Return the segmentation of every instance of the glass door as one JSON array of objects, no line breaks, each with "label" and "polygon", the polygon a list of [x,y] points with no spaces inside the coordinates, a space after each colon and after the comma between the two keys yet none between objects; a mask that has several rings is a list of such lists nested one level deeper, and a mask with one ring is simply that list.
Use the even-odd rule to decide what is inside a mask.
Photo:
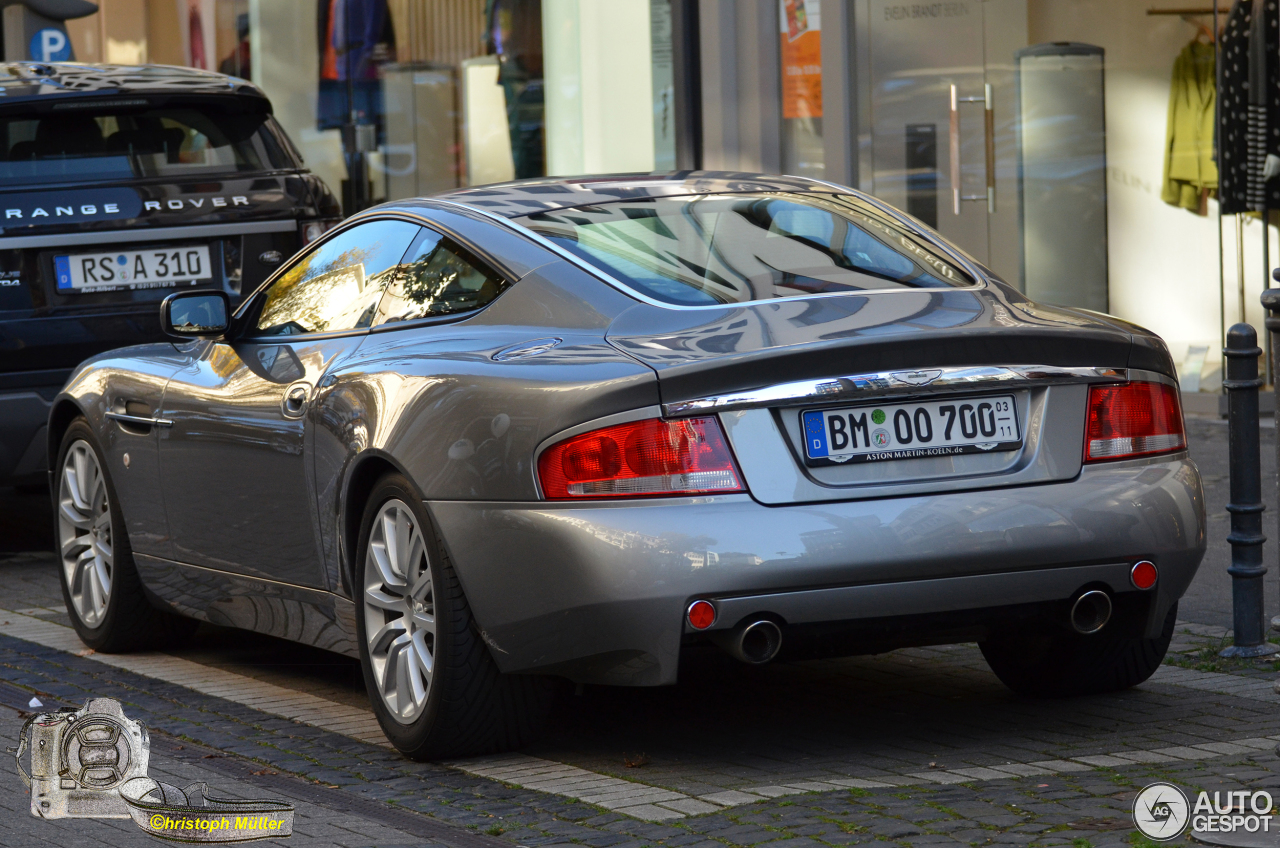
[{"label": "glass door", "polygon": [[1026,4],[1017,0],[931,4],[903,4],[889,0],[865,0],[869,70],[862,92],[870,106],[870,192],[932,226],[1009,281],[1020,285],[1021,269],[1017,175],[1017,100],[1014,53],[1027,44]]}]

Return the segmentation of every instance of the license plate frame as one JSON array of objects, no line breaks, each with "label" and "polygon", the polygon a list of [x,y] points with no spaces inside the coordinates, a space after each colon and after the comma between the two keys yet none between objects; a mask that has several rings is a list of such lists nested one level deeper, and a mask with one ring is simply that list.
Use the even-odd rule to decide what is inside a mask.
[{"label": "license plate frame", "polygon": [[[801,410],[800,427],[804,447],[801,453],[806,466],[816,467],[957,456],[967,454],[1013,451],[1022,448],[1024,437],[1015,394],[941,397]],[[846,445],[839,445],[839,427],[833,432],[829,419],[842,416]],[[924,410],[928,417],[928,427],[922,425],[918,410]],[[904,431],[912,438],[904,443],[898,438]],[[918,439],[926,430],[930,438],[924,441]],[[906,412],[906,423],[900,420],[899,412]],[[968,425],[972,425],[976,435],[970,437]],[[819,421],[822,425],[820,434],[814,427]],[[954,437],[955,430],[961,430],[960,439]],[[941,410],[951,406],[951,413]]]},{"label": "license plate frame", "polygon": [[72,295],[152,289],[168,289],[212,283],[214,279],[212,259],[215,253],[208,243],[189,244],[95,252],[60,253],[53,256],[55,290],[62,295]]}]

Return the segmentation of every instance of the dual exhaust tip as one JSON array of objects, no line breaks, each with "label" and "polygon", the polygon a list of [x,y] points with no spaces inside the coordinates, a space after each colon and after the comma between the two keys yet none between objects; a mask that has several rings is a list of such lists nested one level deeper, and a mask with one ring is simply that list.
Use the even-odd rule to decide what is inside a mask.
[{"label": "dual exhaust tip", "polygon": [[[747,664],[760,665],[772,661],[780,652],[783,637],[782,628],[775,620],[758,617],[746,619],[731,630],[709,633],[713,641],[737,659]],[[1109,622],[1113,613],[1113,602],[1110,594],[1104,590],[1094,589],[1081,593],[1072,604],[1069,615],[1069,622],[1073,630],[1082,635],[1098,634]],[[714,605],[705,600],[697,600],[687,610],[688,621],[695,630],[706,630],[714,624],[717,614]],[[1146,590],[1153,588],[1158,574],[1154,565],[1146,560],[1133,565],[1131,578],[1136,588]]]},{"label": "dual exhaust tip", "polygon": [[[761,618],[743,622],[731,630],[711,634],[713,641],[735,658],[747,664],[762,665],[772,661],[778,654],[781,648],[783,635],[781,627],[773,620]],[[1095,589],[1084,592],[1077,597],[1070,610],[1069,619],[1071,627],[1078,633],[1085,635],[1099,633],[1109,622],[1113,612],[1113,604],[1110,595],[1104,591]]]}]

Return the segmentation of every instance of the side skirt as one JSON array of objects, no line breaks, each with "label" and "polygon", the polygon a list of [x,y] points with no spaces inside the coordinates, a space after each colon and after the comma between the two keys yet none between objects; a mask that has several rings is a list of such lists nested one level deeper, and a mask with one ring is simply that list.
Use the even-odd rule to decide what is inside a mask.
[{"label": "side skirt", "polygon": [[359,658],[355,603],[330,592],[192,565],[135,553],[138,572],[147,591],[178,614],[217,625],[255,631]]}]

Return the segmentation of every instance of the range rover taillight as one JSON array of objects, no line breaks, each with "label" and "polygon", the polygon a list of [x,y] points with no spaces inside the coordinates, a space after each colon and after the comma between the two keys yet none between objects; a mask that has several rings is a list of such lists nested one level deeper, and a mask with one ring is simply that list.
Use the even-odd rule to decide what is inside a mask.
[{"label": "range rover taillight", "polygon": [[307,221],[299,224],[301,246],[305,246],[316,240],[329,230],[341,223],[341,219],[321,219],[319,220]]},{"label": "range rover taillight", "polygon": [[716,417],[676,420],[650,419],[612,426],[573,436],[546,449],[538,459],[538,475],[545,497],[555,499],[661,496],[738,492],[745,490],[730,450]]},{"label": "range rover taillight", "polygon": [[1187,446],[1179,395],[1175,387],[1155,382],[1136,381],[1125,384],[1092,386],[1089,391],[1084,460],[1088,462],[1104,461],[1153,455],[1181,450]]}]

